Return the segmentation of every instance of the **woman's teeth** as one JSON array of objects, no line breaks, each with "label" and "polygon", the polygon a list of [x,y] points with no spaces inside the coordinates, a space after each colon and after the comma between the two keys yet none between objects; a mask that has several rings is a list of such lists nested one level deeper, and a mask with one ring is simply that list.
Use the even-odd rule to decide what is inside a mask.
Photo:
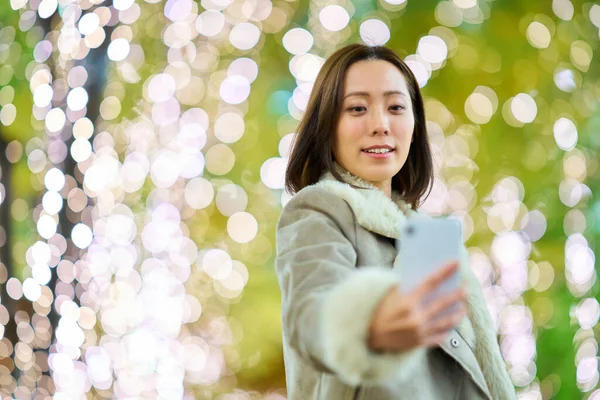
[{"label": "woman's teeth", "polygon": [[376,153],[380,154],[384,153],[388,153],[394,150],[388,149],[372,149],[370,150],[364,150],[365,152],[372,153]]}]

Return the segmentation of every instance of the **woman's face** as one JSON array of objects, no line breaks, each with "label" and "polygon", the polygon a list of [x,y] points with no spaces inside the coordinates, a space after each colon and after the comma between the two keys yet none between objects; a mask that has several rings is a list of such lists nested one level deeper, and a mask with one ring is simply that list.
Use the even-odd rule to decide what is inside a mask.
[{"label": "woman's face", "polygon": [[381,60],[358,61],[351,65],[346,74],[344,88],[344,98],[335,136],[333,149],[335,160],[345,169],[354,175],[373,184],[391,196],[391,178],[400,171],[407,159],[414,129],[415,122],[408,87],[404,77],[398,68],[389,62]]}]

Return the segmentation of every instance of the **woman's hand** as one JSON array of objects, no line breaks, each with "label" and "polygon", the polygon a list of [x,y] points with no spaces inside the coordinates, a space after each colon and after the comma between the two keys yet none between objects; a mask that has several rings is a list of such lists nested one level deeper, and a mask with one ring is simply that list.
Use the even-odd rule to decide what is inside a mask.
[{"label": "woman's hand", "polygon": [[431,295],[444,281],[457,272],[458,262],[453,262],[431,275],[410,293],[401,293],[396,285],[390,289],[377,306],[371,320],[368,337],[368,346],[375,351],[399,351],[408,350],[419,347],[428,347],[439,345],[447,336],[451,329],[465,317],[466,309],[465,303],[466,293],[465,289],[461,288],[428,302]]}]

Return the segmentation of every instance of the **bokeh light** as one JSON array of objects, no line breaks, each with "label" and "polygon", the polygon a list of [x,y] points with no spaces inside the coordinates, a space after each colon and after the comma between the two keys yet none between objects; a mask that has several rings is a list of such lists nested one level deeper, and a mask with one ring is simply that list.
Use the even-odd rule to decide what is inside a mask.
[{"label": "bokeh light", "polygon": [[328,5],[322,9],[319,13],[319,18],[321,23],[325,29],[336,32],[341,30],[345,28],[349,23],[350,17],[347,11],[342,7],[338,5]]}]

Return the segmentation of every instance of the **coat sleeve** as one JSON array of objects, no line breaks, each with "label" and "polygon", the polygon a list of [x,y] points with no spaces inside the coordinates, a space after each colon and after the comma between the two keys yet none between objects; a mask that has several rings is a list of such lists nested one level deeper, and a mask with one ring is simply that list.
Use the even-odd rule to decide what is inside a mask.
[{"label": "coat sleeve", "polygon": [[285,340],[289,346],[314,368],[322,372],[335,374],[348,384],[377,383],[408,377],[414,363],[423,363],[426,349],[420,348],[400,353],[375,353],[367,345],[367,335],[372,315],[379,302],[391,287],[400,282],[390,266],[377,266],[356,268],[355,233],[354,216],[348,204],[342,199],[333,194],[319,188],[309,188],[298,193],[286,206],[280,218],[277,229],[277,252],[276,269],[282,293],[282,320]]}]

